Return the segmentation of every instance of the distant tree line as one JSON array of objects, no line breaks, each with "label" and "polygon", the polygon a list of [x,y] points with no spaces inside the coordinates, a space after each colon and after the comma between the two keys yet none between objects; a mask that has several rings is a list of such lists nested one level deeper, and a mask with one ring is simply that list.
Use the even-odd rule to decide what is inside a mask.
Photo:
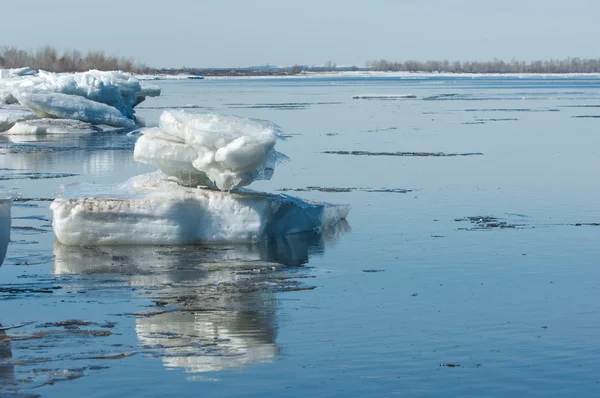
[{"label": "distant tree line", "polygon": [[[77,50],[67,50],[60,54],[53,46],[44,46],[36,50],[25,51],[13,47],[3,46],[0,50],[0,68],[15,68],[26,67],[54,72],[80,72],[92,69],[105,70],[121,70],[127,72],[146,74],[173,74],[186,73],[194,75],[252,76],[271,75],[293,75],[308,72],[349,71],[366,70],[355,66],[341,67],[331,60],[321,66],[295,65],[288,67],[273,67],[268,64],[264,67],[236,68],[189,68],[185,67],[166,69],[151,68],[130,58],[124,57],[108,56],[102,51],[90,51],[85,54]],[[575,58],[529,61],[506,61],[495,59],[491,61],[440,61],[436,60],[420,61],[410,60],[399,62],[384,60],[366,61],[366,69],[373,71],[441,72],[460,73],[600,73],[600,59]]]},{"label": "distant tree line", "polygon": [[143,64],[138,63],[130,58],[123,57],[107,56],[103,51],[90,51],[85,54],[77,50],[66,50],[61,54],[54,48],[50,46],[45,46],[33,51],[26,51],[11,47],[5,46],[0,48],[0,68],[12,68],[29,67],[33,69],[39,69],[54,72],[81,72],[93,69],[108,71],[109,70],[120,70],[128,72],[141,73],[145,73],[150,69]]},{"label": "distant tree line", "polygon": [[588,59],[575,57],[562,59],[527,61],[520,61],[516,60],[506,61],[495,59],[491,61],[468,61],[464,62],[458,61],[437,61],[433,60],[425,61],[417,61],[411,60],[400,62],[394,62],[386,60],[367,61],[366,65],[367,69],[374,71],[396,71],[419,72],[440,72],[463,73],[600,73],[600,58],[594,59]]}]

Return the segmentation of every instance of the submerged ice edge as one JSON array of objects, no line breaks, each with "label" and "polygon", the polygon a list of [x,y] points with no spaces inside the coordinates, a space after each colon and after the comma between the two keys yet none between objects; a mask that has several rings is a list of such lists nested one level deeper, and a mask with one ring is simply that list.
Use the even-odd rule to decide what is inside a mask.
[{"label": "submerged ice edge", "polygon": [[[317,231],[336,224],[347,217],[350,206],[307,201],[283,194],[269,194],[243,190],[231,193],[199,188],[189,188],[161,178],[155,173],[134,178],[123,184],[102,188],[105,197],[94,196],[88,188],[84,187],[85,197],[72,192],[54,200],[50,207],[53,213],[53,228],[58,241],[67,245],[179,245],[209,243],[251,243],[301,232]],[[70,189],[77,191],[77,186]]]}]

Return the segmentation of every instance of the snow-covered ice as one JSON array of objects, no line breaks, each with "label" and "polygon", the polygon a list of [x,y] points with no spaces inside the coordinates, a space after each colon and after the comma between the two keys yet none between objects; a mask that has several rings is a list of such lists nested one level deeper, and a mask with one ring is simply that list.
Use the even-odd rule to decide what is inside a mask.
[{"label": "snow-covered ice", "polygon": [[318,230],[335,224],[346,218],[350,206],[311,202],[281,194],[270,194],[247,191],[231,193],[205,189],[185,187],[166,179],[163,174],[156,172],[135,177],[118,186],[102,187],[82,185],[67,187],[62,197],[57,198],[50,207],[53,212],[53,225],[56,237],[62,244],[73,245],[181,244],[239,242],[253,242],[294,233]]},{"label": "snow-covered ice", "polygon": [[78,96],[59,93],[38,94],[28,93],[21,93],[17,95],[18,102],[29,109],[37,116],[41,118],[50,118],[71,119],[96,124],[102,124],[133,129],[137,126],[134,121],[126,117],[117,109],[111,106],[97,102]]},{"label": "snow-covered ice", "polygon": [[16,106],[12,105],[8,106],[4,106],[0,105],[0,133],[10,129],[14,124],[20,121],[28,120],[37,118],[34,114],[29,110],[20,106]]},{"label": "snow-covered ice", "polygon": [[257,179],[270,179],[273,173],[275,164],[286,156],[275,151],[274,147],[280,131],[279,127],[269,122],[253,120],[232,116],[224,116],[212,113],[200,114],[180,111],[164,111],[161,115],[158,128],[145,129],[135,145],[134,159],[140,162],[155,165],[166,174],[179,178],[180,182],[190,185],[204,185],[222,190],[229,190],[248,185]]},{"label": "snow-covered ice", "polygon": [[22,68],[4,69],[0,69],[0,79],[6,79],[19,77],[26,76],[30,76],[35,75],[35,71],[32,70],[28,67],[24,67]]},{"label": "snow-covered ice", "polygon": [[0,265],[3,263],[6,253],[9,241],[10,241],[11,217],[12,198],[4,194],[0,194]]},{"label": "snow-covered ice", "polygon": [[[134,107],[149,97],[159,96],[162,90],[156,85],[140,83],[133,75],[114,71],[106,72],[94,70],[80,73],[55,73],[40,71],[36,74],[27,68],[20,70],[3,70],[0,82],[0,104],[8,105],[17,103],[33,112],[37,117],[71,119],[96,124],[104,124],[131,129],[136,128]],[[8,130],[15,122],[4,117],[6,106],[0,109],[0,131]]]}]

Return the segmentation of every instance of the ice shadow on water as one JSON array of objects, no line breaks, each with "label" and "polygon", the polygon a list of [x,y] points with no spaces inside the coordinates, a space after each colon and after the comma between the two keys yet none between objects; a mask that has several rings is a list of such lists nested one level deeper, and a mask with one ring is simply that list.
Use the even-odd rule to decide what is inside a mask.
[{"label": "ice shadow on water", "polygon": [[[144,355],[161,359],[165,368],[180,368],[191,374],[220,371],[273,361],[279,353],[277,342],[276,292],[295,290],[309,290],[315,287],[303,282],[311,278],[308,268],[299,266],[308,263],[311,257],[323,254],[326,249],[351,228],[344,220],[339,225],[318,232],[291,234],[255,244],[196,246],[161,246],[75,247],[55,243],[53,273],[56,277],[69,278],[89,290],[100,287],[103,293],[120,286],[129,293],[155,303],[142,312],[121,315],[134,318],[138,344],[136,351]],[[192,374],[191,379],[205,379]]]}]

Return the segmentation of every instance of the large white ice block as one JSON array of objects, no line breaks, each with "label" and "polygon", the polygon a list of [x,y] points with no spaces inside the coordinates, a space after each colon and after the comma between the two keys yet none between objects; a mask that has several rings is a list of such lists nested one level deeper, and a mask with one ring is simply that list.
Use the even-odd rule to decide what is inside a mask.
[{"label": "large white ice block", "polygon": [[178,178],[181,183],[189,185],[204,185],[222,190],[229,190],[248,185],[258,179],[268,179],[272,176],[275,164],[285,156],[275,151],[274,147],[279,134],[279,128],[272,123],[231,116],[224,116],[216,114],[199,114],[182,111],[165,111],[161,116],[158,128],[145,129],[135,145],[134,159],[140,162],[155,165],[165,173]]},{"label": "large white ice block", "polygon": [[10,241],[11,217],[11,212],[12,198],[3,194],[0,194],[0,265],[3,263],[6,253],[9,241]]},{"label": "large white ice block", "polygon": [[248,191],[229,193],[207,189],[186,187],[160,177],[156,172],[132,178],[120,186],[104,187],[95,187],[96,193],[90,193],[86,186],[77,186],[66,190],[63,196],[54,200],[50,207],[53,212],[53,226],[56,238],[65,245],[173,244],[190,244],[206,242],[253,242],[294,233],[317,230],[345,219],[349,211],[349,206],[310,202],[282,194],[270,194]]},{"label": "large white ice block", "polygon": [[90,100],[80,96],[54,93],[48,94],[42,94],[22,93],[17,96],[19,103],[29,109],[37,116],[41,118],[53,118],[78,120],[94,124],[103,124],[111,126],[129,128],[137,128],[134,121],[124,116],[114,107],[101,103]]}]

